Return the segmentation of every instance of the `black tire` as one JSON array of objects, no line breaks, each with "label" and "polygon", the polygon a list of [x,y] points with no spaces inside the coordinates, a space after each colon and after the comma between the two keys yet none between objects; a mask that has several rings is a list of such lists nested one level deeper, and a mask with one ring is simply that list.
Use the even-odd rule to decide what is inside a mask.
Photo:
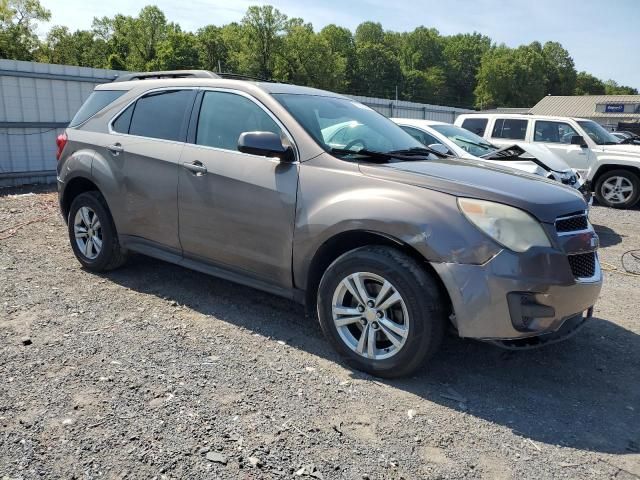
[{"label": "black tire", "polygon": [[[79,262],[87,269],[96,272],[100,272],[112,270],[124,264],[126,260],[126,254],[120,246],[115,226],[104,197],[98,191],[88,191],[77,196],[73,201],[70,208],[67,222],[70,242],[74,253]],[[95,258],[89,258],[80,248],[75,238],[74,225],[74,221],[77,213],[83,207],[87,207],[92,210],[99,220],[101,228],[102,247]]]},{"label": "black tire", "polygon": [[[601,175],[596,182],[595,191],[596,198],[601,205],[613,208],[626,209],[633,207],[637,203],[640,198],[640,179],[638,175],[628,170],[621,170],[623,169],[609,171]],[[615,202],[605,199],[606,182],[614,177],[621,177],[631,184],[633,189],[632,193],[625,201]]]},{"label": "black tire", "polygon": [[[423,365],[437,350],[441,344],[446,325],[445,300],[436,281],[429,272],[411,257],[396,249],[380,246],[372,246],[355,249],[342,255],[331,264],[325,272],[319,286],[317,300],[318,315],[321,327],[325,335],[347,364],[354,368],[380,377],[389,378],[407,376]],[[355,352],[342,338],[334,322],[332,306],[335,293],[343,279],[356,272],[367,272],[381,277],[391,283],[404,302],[410,321],[405,343],[392,357],[381,359],[366,358]]]}]

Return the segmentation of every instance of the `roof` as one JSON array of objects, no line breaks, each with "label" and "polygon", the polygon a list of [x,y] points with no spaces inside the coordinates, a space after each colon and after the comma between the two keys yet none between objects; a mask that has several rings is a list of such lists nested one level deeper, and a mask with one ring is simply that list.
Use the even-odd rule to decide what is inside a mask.
[{"label": "roof", "polygon": [[[530,113],[537,115],[546,115],[576,117],[599,118],[640,118],[640,110],[633,107],[624,107],[624,112],[613,111],[605,112],[605,105],[631,105],[640,107],[640,95],[586,95],[584,96],[546,96],[540,102],[530,109]],[[636,113],[632,112],[636,109]]]},{"label": "roof", "polygon": [[266,92],[272,94],[288,93],[289,94],[301,94],[339,98],[347,98],[339,94],[323,90],[307,87],[288,84],[248,80],[241,80],[233,78],[191,77],[183,77],[179,78],[154,78],[142,80],[129,80],[125,79],[115,82],[98,85],[95,89],[102,90],[128,90],[143,86],[147,89],[161,88],[166,87],[216,87],[231,88],[244,86],[246,88],[257,87]]}]

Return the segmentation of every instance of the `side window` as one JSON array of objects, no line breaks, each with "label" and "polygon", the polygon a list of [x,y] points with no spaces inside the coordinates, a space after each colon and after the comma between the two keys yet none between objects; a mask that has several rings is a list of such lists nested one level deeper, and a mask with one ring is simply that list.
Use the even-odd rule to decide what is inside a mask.
[{"label": "side window", "polygon": [[401,126],[401,128],[415,139],[423,144],[427,146],[432,144],[443,143],[435,138],[429,134],[413,127]]},{"label": "side window", "polygon": [[492,138],[497,138],[521,140],[525,140],[528,121],[523,119],[496,119],[492,134]]},{"label": "side window", "polygon": [[480,136],[484,136],[485,130],[488,122],[488,118],[468,118],[463,121],[462,126],[465,129]]},{"label": "side window", "polygon": [[135,104],[131,104],[125,111],[121,113],[118,117],[112,124],[112,128],[115,132],[120,133],[129,133],[129,130]]},{"label": "side window", "polygon": [[568,124],[563,122],[543,121],[536,121],[535,125],[534,142],[557,143],[570,144],[572,136],[580,135]]},{"label": "side window", "polygon": [[182,141],[181,133],[193,102],[193,90],[174,90],[172,91],[161,91],[148,94],[137,101],[133,110],[129,131],[131,135],[170,140]]},{"label": "side window", "polygon": [[230,150],[237,150],[239,136],[244,132],[257,131],[266,131],[281,135],[282,131],[270,116],[254,102],[243,96],[232,93],[213,91],[209,91],[204,94],[200,111],[196,135],[196,144]]}]

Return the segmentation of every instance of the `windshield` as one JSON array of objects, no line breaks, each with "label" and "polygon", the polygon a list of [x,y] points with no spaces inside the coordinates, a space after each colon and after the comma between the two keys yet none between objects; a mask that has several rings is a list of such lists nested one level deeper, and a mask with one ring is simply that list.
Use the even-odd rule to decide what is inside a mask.
[{"label": "windshield", "polygon": [[616,137],[612,135],[601,126],[597,123],[592,121],[578,121],[577,123],[584,129],[589,136],[596,144],[601,145],[611,145],[619,143],[619,141]]},{"label": "windshield", "polygon": [[386,153],[394,151],[413,149],[424,146],[390,120],[361,103],[348,99],[301,94],[274,94],[273,96],[279,101],[315,140],[325,151],[340,150],[350,150],[355,154],[360,150]]},{"label": "windshield", "polygon": [[457,145],[472,155],[477,156],[481,156],[498,150],[497,147],[489,143],[481,137],[463,128],[452,125],[443,125],[438,124],[430,126],[436,131],[445,136]]}]

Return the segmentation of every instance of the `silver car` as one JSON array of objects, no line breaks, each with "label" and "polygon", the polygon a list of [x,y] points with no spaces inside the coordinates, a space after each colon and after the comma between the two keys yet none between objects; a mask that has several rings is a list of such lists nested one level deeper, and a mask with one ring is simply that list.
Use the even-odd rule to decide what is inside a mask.
[{"label": "silver car", "polygon": [[[509,348],[528,348],[566,338],[588,320],[603,283],[597,253],[598,239],[587,217],[585,200],[573,189],[539,177],[461,159],[452,160],[428,149],[392,122],[362,104],[334,93],[297,86],[221,77],[208,71],[136,74],[96,88],[58,141],[58,184],[61,211],[68,224],[71,246],[79,262],[90,271],[104,271],[123,265],[128,252],[138,252],[303,302],[316,314],[328,339],[351,366],[386,378],[410,374],[437,350],[446,329],[452,325],[459,336],[490,341]],[[366,126],[367,138],[355,136],[330,142],[324,135],[332,125],[351,121]]]}]

